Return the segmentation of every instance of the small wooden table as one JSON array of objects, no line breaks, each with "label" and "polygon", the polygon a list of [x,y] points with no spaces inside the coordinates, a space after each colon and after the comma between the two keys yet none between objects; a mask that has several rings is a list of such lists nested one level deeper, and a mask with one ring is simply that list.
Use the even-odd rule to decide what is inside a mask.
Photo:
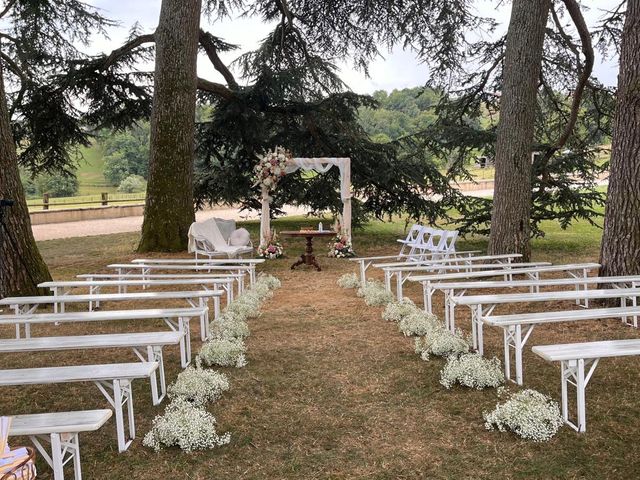
[{"label": "small wooden table", "polygon": [[335,237],[337,232],[329,231],[324,231],[310,230],[308,231],[289,231],[279,232],[282,236],[295,238],[300,237],[306,238],[306,250],[301,256],[299,260],[294,263],[291,267],[292,270],[301,265],[307,265],[314,266],[320,272],[321,268],[317,262],[313,252],[313,237]]}]

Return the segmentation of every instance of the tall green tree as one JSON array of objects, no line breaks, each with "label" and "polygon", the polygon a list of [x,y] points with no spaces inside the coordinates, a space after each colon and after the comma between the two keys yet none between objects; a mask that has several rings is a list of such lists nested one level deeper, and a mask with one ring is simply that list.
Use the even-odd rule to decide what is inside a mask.
[{"label": "tall green tree", "polygon": [[613,131],[609,183],[605,214],[604,229],[600,253],[601,275],[631,275],[640,273],[640,76],[640,0],[628,0],[620,50],[617,101]]},{"label": "tall green tree", "polygon": [[195,219],[193,196],[193,172],[197,74],[197,58],[202,0],[163,0],[161,8],[159,23],[154,35],[156,47],[153,106],[151,120],[149,175],[142,233],[138,251],[172,251],[185,250],[187,243],[187,233],[190,225]]},{"label": "tall green tree", "polygon": [[[51,277],[34,241],[23,189],[19,180],[19,164],[33,175],[43,172],[72,172],[74,167],[74,151],[77,146],[87,144],[91,134],[86,128],[87,122],[112,127],[118,127],[145,112],[146,91],[120,72],[121,62],[108,72],[86,67],[92,61],[78,49],[95,34],[104,33],[104,27],[113,24],[96,9],[78,0],[8,0],[1,3],[0,54],[0,172],[0,197],[15,199],[15,206],[7,210],[3,247],[0,253],[0,297],[12,294],[30,294],[38,292],[37,284]],[[121,60],[130,64],[135,60],[129,56]],[[77,107],[84,104],[82,111]]]},{"label": "tall green tree", "polygon": [[531,195],[529,193],[531,182],[532,149],[537,101],[537,92],[541,67],[545,30],[551,0],[530,1],[526,0],[514,0],[506,41],[503,72],[504,79],[502,87],[500,105],[500,119],[497,129],[496,142],[494,195],[488,253],[522,253],[525,259],[529,257]]}]

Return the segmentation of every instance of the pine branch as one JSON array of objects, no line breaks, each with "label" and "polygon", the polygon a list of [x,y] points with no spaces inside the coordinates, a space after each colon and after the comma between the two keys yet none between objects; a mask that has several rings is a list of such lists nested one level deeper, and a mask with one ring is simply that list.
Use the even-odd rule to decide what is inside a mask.
[{"label": "pine branch", "polygon": [[204,50],[214,67],[224,78],[230,88],[235,90],[239,88],[238,84],[233,75],[226,65],[221,60],[218,54],[217,49],[210,33],[200,30],[199,41]]},{"label": "pine branch", "polygon": [[105,59],[102,68],[107,69],[121,57],[126,54],[130,52],[136,48],[146,43],[150,43],[155,42],[155,37],[153,33],[149,34],[141,35],[132,39],[117,49],[113,50]]},{"label": "pine branch", "polygon": [[551,148],[549,148],[545,154],[545,161],[564,146],[571,135],[577,121],[582,97],[584,90],[588,83],[594,64],[594,53],[590,33],[580,9],[580,7],[576,0],[563,0],[569,14],[580,36],[582,52],[585,57],[585,61],[584,65],[581,69],[579,79],[573,94],[572,104],[569,119],[562,134]]},{"label": "pine branch", "polygon": [[0,18],[3,18],[11,9],[17,2],[17,0],[10,0],[0,14]]},{"label": "pine branch", "polygon": [[197,88],[204,91],[217,95],[226,99],[230,99],[234,97],[233,91],[221,84],[209,81],[209,80],[198,78],[197,81]]}]

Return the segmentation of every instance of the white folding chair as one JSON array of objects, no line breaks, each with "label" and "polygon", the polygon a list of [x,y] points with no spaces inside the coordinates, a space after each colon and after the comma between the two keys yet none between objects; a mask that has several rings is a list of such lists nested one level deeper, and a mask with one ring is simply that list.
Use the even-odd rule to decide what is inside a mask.
[{"label": "white folding chair", "polygon": [[415,248],[414,246],[419,240],[422,234],[424,227],[418,224],[414,224],[409,231],[405,239],[397,239],[397,243],[398,242],[402,244],[402,246],[398,256],[402,256],[405,252],[405,249],[409,249],[408,255],[412,254]]}]

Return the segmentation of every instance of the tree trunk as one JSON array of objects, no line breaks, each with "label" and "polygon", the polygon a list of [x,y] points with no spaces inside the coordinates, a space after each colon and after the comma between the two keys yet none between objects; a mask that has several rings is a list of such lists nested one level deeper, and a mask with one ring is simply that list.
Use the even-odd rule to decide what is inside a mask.
[{"label": "tree trunk", "polygon": [[7,106],[2,67],[0,62],[0,199],[12,199],[16,203],[11,207],[0,207],[0,214],[3,225],[0,229],[0,299],[7,296],[45,294],[48,290],[40,289],[36,286],[42,282],[52,280],[49,271],[39,252],[33,236],[29,214],[19,173],[15,143],[12,134]]},{"label": "tree trunk", "polygon": [[500,104],[500,119],[497,131],[495,170],[495,182],[489,246],[490,254],[521,253],[524,261],[530,257],[531,162],[537,94],[546,26],[550,5],[550,0],[514,0],[507,37],[503,74],[504,79]]},{"label": "tree trunk", "polygon": [[163,0],[158,27],[155,33],[156,50],[153,107],[151,118],[149,178],[141,240],[137,251],[177,251],[186,249],[188,228],[195,218],[193,194],[193,171],[195,112],[197,77],[196,71],[201,4],[201,0]]},{"label": "tree trunk", "polygon": [[640,274],[640,0],[629,0],[627,4],[626,17],[622,36],[616,110],[614,120],[609,182],[600,257],[601,268],[599,273],[603,276]]}]

